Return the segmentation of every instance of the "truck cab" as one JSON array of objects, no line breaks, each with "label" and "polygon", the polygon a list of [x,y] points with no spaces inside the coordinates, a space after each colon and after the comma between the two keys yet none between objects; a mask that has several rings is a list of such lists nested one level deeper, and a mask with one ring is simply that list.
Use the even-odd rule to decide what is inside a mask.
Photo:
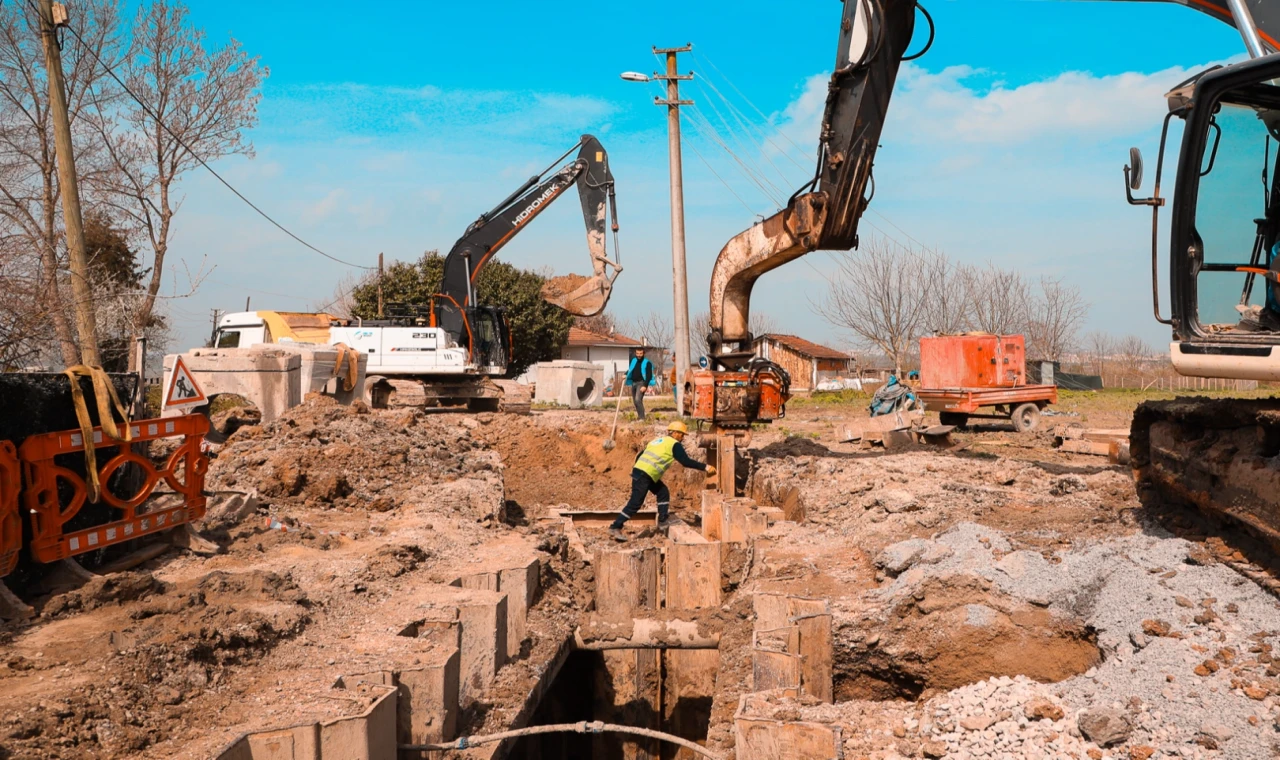
[{"label": "truck cab", "polygon": [[242,348],[274,342],[266,321],[256,312],[241,312],[222,315],[219,321],[213,342],[213,348]]}]

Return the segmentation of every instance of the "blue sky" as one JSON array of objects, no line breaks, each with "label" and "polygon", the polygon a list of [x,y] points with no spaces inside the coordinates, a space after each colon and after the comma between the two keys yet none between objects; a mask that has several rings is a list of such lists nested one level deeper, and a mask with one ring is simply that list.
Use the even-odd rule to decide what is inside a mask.
[{"label": "blue sky", "polygon": [[[239,188],[302,237],[343,258],[373,265],[380,250],[391,260],[413,260],[429,247],[447,251],[468,224],[588,131],[602,138],[617,178],[624,266],[610,309],[624,319],[671,307],[665,119],[649,85],[622,82],[619,71],[655,69],[650,47],[695,43],[683,66],[701,76],[684,94],[698,102],[686,126],[685,167],[691,310],[705,311],[709,271],[720,246],[808,178],[825,76],[833,60],[840,5],[832,0],[686,2],[668,14],[641,3],[416,2],[375,6],[317,0],[305,3],[190,0],[193,19],[216,41],[233,36],[270,68],[253,140],[257,157],[226,159],[216,165]],[[1030,0],[926,0],[939,28],[935,47],[901,74],[876,164],[877,193],[862,231],[941,248],[957,259],[1061,276],[1080,286],[1094,307],[1087,328],[1139,334],[1158,347],[1168,336],[1150,317],[1149,216],[1124,204],[1121,171],[1132,143],[1154,158],[1165,91],[1206,64],[1240,55],[1243,46],[1234,30],[1194,11],[1168,4]],[[196,171],[184,183],[170,272],[216,267],[193,297],[168,301],[179,347],[198,345],[209,332],[209,309],[239,310],[249,295],[255,308],[301,309],[325,303],[350,270],[303,249],[260,219],[213,180]],[[782,329],[841,346],[846,338],[810,311],[835,264],[819,251],[769,275],[758,284],[753,306],[771,315]],[[556,204],[502,252],[506,262],[563,273],[588,271],[586,248],[576,201]],[[716,143],[709,124],[749,166],[771,178],[762,192]],[[187,289],[182,276],[165,291]]]}]

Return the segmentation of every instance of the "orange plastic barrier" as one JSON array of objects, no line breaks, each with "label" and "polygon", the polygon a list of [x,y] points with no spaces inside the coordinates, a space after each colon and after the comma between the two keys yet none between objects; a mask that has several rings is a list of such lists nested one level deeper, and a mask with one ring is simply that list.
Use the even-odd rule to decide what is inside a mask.
[{"label": "orange plastic barrier", "polygon": [[[120,467],[133,463],[146,477],[138,492],[124,499],[103,487],[100,502],[107,504],[123,515],[118,521],[64,534],[63,528],[83,507],[89,491],[80,475],[54,462],[56,456],[84,451],[84,436],[77,430],[37,435],[26,438],[19,450],[26,478],[23,500],[31,515],[33,532],[32,555],[39,562],[52,562],[197,520],[204,515],[206,500],[202,492],[209,459],[201,452],[201,443],[210,426],[206,416],[196,415],[139,421],[130,424],[132,442],[141,442],[163,438],[182,437],[183,442],[159,471],[144,457],[132,451],[131,446],[105,436],[100,428],[93,428],[91,443],[95,449],[119,447],[119,451],[100,470],[100,481],[105,484]],[[137,513],[162,480],[184,499],[181,504]],[[58,494],[59,480],[73,490],[68,503],[62,504]]]},{"label": "orange plastic barrier", "polygon": [[0,578],[8,575],[16,565],[22,545],[22,528],[19,507],[19,496],[21,488],[21,475],[17,451],[10,441],[0,441]]}]

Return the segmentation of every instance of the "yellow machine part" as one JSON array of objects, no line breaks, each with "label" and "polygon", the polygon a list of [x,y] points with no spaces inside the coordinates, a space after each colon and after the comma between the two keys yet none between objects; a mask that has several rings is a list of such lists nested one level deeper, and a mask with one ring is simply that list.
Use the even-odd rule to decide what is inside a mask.
[{"label": "yellow machine part", "polygon": [[266,311],[260,311],[256,313],[267,325],[272,342],[278,342],[282,339],[287,339],[295,342],[325,344],[329,341],[331,323],[338,319],[325,313],[309,313]]}]

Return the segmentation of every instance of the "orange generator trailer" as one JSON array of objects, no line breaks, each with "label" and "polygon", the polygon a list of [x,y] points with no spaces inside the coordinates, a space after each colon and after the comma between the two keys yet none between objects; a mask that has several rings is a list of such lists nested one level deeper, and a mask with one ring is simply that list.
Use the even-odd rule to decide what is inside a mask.
[{"label": "orange generator trailer", "polygon": [[1052,385],[1032,385],[1027,383],[1024,335],[978,334],[921,338],[920,342],[921,364],[921,388],[917,393],[928,411],[938,411],[942,424],[964,426],[973,417],[1010,420],[1018,432],[1032,431],[1039,425],[1040,411],[1057,400],[1057,387]]}]

